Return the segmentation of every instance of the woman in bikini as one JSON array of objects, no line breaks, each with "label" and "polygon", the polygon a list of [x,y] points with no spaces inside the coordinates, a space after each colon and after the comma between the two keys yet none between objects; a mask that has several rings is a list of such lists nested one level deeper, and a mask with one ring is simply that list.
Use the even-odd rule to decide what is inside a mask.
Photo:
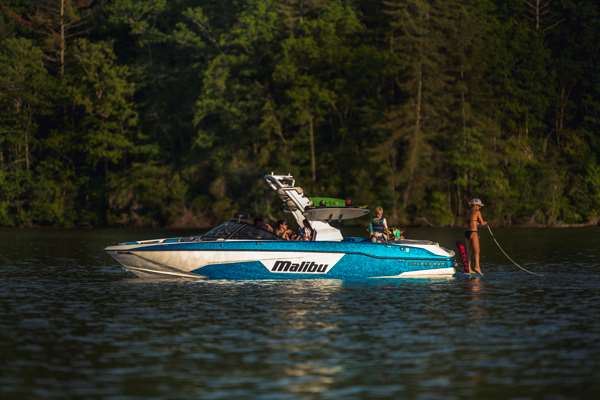
[{"label": "woman in bikini", "polygon": [[[470,245],[475,272],[482,274],[480,264],[480,245],[478,231],[478,226],[483,226],[487,223],[483,219],[480,211],[484,204],[482,202],[479,198],[474,198],[469,202],[470,210],[467,223],[467,229],[465,232],[465,237]],[[473,273],[471,258],[469,256],[468,267],[468,273]]]}]

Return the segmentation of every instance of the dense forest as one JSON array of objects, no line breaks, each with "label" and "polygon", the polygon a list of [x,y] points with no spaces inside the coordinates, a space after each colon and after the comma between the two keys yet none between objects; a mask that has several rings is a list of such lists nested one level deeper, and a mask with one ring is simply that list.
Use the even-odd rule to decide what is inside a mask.
[{"label": "dense forest", "polygon": [[0,226],[101,226],[105,225],[195,227],[206,226],[241,211],[275,217],[281,208],[261,180],[266,172],[292,173],[310,194],[351,197],[355,204],[382,205],[389,219],[405,224],[453,225],[462,222],[467,198],[474,196],[484,199],[486,217],[498,224],[593,224],[600,220],[600,3],[596,0],[4,0],[0,4]]}]

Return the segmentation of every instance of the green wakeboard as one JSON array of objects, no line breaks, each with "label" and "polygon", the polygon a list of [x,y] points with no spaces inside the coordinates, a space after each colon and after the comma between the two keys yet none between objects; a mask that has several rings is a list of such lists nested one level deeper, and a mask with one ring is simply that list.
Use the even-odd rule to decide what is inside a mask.
[{"label": "green wakeboard", "polygon": [[310,197],[311,200],[313,204],[313,207],[345,207],[345,201],[346,200],[342,199],[327,197]]}]

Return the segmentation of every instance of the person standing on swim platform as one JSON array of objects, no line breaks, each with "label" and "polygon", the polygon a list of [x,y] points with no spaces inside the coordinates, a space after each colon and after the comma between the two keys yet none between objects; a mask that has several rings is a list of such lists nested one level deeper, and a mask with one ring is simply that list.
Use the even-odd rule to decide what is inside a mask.
[{"label": "person standing on swim platform", "polygon": [[387,222],[383,215],[383,208],[379,206],[375,208],[375,218],[372,219],[369,225],[368,230],[370,234],[370,238],[371,242],[384,241],[385,238],[384,233],[388,228]]},{"label": "person standing on swim platform", "polygon": [[485,221],[484,221],[480,210],[484,205],[479,198],[474,198],[469,201],[470,210],[468,214],[467,229],[465,232],[465,237],[471,249],[472,257],[469,257],[468,264],[468,273],[473,273],[473,262],[475,272],[482,274],[480,263],[480,244],[478,232],[478,227],[487,225]]}]

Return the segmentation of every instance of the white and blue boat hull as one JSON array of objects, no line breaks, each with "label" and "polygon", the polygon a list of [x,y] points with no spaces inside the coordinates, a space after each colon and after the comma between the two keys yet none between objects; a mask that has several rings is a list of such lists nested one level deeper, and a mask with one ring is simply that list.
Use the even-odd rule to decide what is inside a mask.
[{"label": "white and blue boat hull", "polygon": [[454,253],[430,242],[396,243],[372,243],[367,241],[315,242],[290,241],[246,240],[208,241],[183,241],[178,238],[144,242],[131,242],[108,247],[106,251],[128,270],[138,274],[152,273],[192,278],[237,280],[286,279],[350,279],[436,277],[452,276],[455,272]]}]

